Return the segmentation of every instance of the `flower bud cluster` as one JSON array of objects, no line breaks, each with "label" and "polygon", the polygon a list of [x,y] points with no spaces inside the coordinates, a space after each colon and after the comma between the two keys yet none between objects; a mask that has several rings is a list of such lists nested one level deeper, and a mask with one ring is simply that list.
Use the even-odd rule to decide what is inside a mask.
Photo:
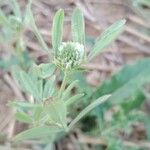
[{"label": "flower bud cluster", "polygon": [[78,68],[82,63],[84,59],[84,46],[82,44],[75,42],[65,42],[67,43],[62,43],[60,47],[58,48],[57,55],[55,57],[54,63],[58,66],[63,69],[70,70],[76,68]]}]

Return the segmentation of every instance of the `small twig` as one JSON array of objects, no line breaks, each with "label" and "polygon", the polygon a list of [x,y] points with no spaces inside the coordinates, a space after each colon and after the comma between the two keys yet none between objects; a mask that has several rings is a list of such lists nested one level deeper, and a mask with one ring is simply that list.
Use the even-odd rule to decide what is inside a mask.
[{"label": "small twig", "polygon": [[[4,119],[1,119],[0,130],[1,131],[8,125],[12,118],[12,115],[7,115],[9,116],[4,116]],[[7,119],[6,120],[6,118],[7,118]]]},{"label": "small twig", "polygon": [[10,76],[11,75],[7,75],[9,74],[7,73],[3,75],[3,77],[6,82],[11,88],[15,94],[18,99],[20,100],[24,100],[24,97],[21,92],[18,88],[16,83],[15,82]]},{"label": "small twig", "polygon": [[86,6],[86,5],[79,0],[75,0],[74,3],[76,6],[80,8],[86,17],[87,18],[93,22],[97,21],[96,20],[96,18],[92,15],[90,11]]},{"label": "small twig", "polygon": [[126,24],[125,31],[140,38],[150,43],[150,37],[145,34],[139,32],[133,28],[134,27],[128,26]]},{"label": "small twig", "polygon": [[140,18],[134,15],[129,15],[128,18],[132,21],[140,25],[150,29],[150,25],[146,22]]},{"label": "small twig", "polygon": [[[16,120],[13,118],[11,122],[9,124],[7,137],[9,138],[7,139],[11,139],[13,137],[15,129],[15,126]],[[16,113],[15,112],[15,110],[13,110],[12,114]]]},{"label": "small twig", "polygon": [[123,42],[129,45],[130,46],[137,48],[135,49],[138,50],[147,54],[150,54],[150,52],[149,48],[145,46],[140,44],[138,41],[134,41],[132,40],[128,37],[124,35],[125,36],[120,36],[118,39],[118,40]]},{"label": "small twig", "polygon": [[114,68],[107,66],[102,65],[104,66],[100,65],[102,66],[96,64],[90,63],[84,66],[87,67],[85,68],[92,70],[98,70],[106,72],[110,72],[114,71]]},{"label": "small twig", "polygon": [[69,137],[70,138],[72,143],[76,150],[81,150],[80,145],[79,145],[77,140],[74,136],[74,135],[71,134]]},{"label": "small twig", "polygon": [[122,5],[128,7],[129,7],[127,3],[125,2],[120,1],[122,2],[114,0],[109,1],[111,0],[102,0],[100,1],[96,1],[92,3],[97,4],[107,4],[111,5],[109,4],[113,5],[111,4],[116,5]]},{"label": "small twig", "polygon": [[[20,100],[24,100],[24,98],[21,92],[17,87],[16,83],[14,81],[7,72],[6,75],[5,73],[3,77],[6,82],[11,88],[15,94],[18,99]],[[9,123],[8,132],[8,139],[9,139],[13,136],[15,127],[15,122],[16,122],[14,118],[13,118],[11,122]],[[12,114],[14,114],[14,111],[16,110],[13,110]]]}]

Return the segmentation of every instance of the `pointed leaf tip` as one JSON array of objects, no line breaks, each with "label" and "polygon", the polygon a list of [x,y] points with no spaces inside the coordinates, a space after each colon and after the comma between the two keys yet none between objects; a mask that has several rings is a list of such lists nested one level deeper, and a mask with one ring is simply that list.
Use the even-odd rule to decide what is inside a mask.
[{"label": "pointed leaf tip", "polygon": [[102,50],[106,47],[118,37],[123,30],[124,28],[124,24],[125,26],[126,20],[124,19],[117,21],[114,23],[103,32],[97,39],[94,46],[92,51],[90,53],[88,57],[90,58],[88,59],[91,59],[98,55],[101,51],[102,53]]}]

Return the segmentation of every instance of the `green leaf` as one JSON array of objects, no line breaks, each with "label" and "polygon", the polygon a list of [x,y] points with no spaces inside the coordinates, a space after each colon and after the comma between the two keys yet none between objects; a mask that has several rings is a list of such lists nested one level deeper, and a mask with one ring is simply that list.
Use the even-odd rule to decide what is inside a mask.
[{"label": "green leaf", "polygon": [[29,68],[28,73],[34,81],[34,82],[38,81],[39,75],[39,70],[38,65],[37,65],[33,63],[31,67]]},{"label": "green leaf", "polygon": [[105,102],[110,96],[111,95],[105,95],[101,97],[96,100],[90,104],[78,114],[76,118],[70,123],[69,128],[70,129],[83,117],[88,113],[94,108],[99,105]]},{"label": "green leaf", "polygon": [[72,104],[76,101],[80,99],[80,98],[84,96],[83,92],[82,94],[77,94],[73,96],[70,98],[65,102],[67,106],[71,105]]},{"label": "green leaf", "polygon": [[150,75],[150,70],[145,70],[128,82],[123,86],[113,93],[110,99],[108,100],[110,100],[112,104],[117,104],[121,103],[124,99],[127,99],[135,93],[141,88],[143,87],[143,85],[150,82],[150,78],[149,73]]},{"label": "green leaf", "polygon": [[57,53],[57,51],[62,41],[63,27],[64,15],[64,11],[61,9],[57,11],[55,15],[53,20],[52,31],[52,44],[54,52]]},{"label": "green leaf", "polygon": [[122,31],[125,24],[126,20],[122,20],[118,21],[113,24],[100,35],[101,36],[97,38],[99,39],[97,39],[93,49],[90,53],[88,57],[90,58],[88,59],[92,59],[93,58],[101,52],[103,48],[104,49],[106,47],[113,41],[117,38]]},{"label": "green leaf", "polygon": [[150,75],[150,70],[146,68],[150,68],[150,58],[145,58],[145,59],[138,61],[135,63],[131,65],[126,65],[122,70],[115,74],[109,79],[105,80],[97,89],[93,94],[93,99],[97,98],[105,94],[113,93],[111,97],[110,98],[109,102],[116,104],[122,103],[125,99],[128,99],[136,94],[136,92],[143,88],[143,85],[150,82],[150,78],[149,73]]},{"label": "green leaf", "polygon": [[32,118],[27,114],[23,112],[18,112],[15,114],[15,118],[19,121],[26,123],[30,123],[31,124],[32,122]]},{"label": "green leaf", "polygon": [[41,65],[37,66],[38,72],[38,76],[42,78],[46,78],[51,76],[54,72],[56,68],[54,64],[49,63],[47,64],[39,64]]},{"label": "green leaf", "polygon": [[5,25],[6,28],[7,26],[10,27],[9,21],[7,17],[3,12],[4,11],[0,10],[0,24]]},{"label": "green leaf", "polygon": [[39,100],[43,100],[43,80],[39,80],[35,82],[37,82],[36,85],[37,83],[37,87],[39,95]]},{"label": "green leaf", "polygon": [[135,93],[132,97],[127,100],[124,101],[121,105],[125,113],[129,113],[130,111],[134,109],[138,109],[144,101],[146,98],[143,92],[139,90],[138,89],[136,93],[135,91]]},{"label": "green leaf", "polygon": [[14,77],[16,81],[18,81],[19,84],[23,91],[27,92],[34,96],[35,99],[40,100],[42,100],[39,98],[41,98],[38,90],[37,85],[27,73],[21,70],[13,70],[13,77]]},{"label": "green leaf", "polygon": [[54,72],[56,68],[54,64],[50,63],[45,64],[47,63],[43,64],[41,64],[39,65],[33,64],[31,68],[29,70],[29,74],[34,78],[36,79],[34,80],[38,80],[38,76],[39,77],[44,79],[50,77]]},{"label": "green leaf", "polygon": [[78,42],[84,45],[85,43],[85,26],[83,13],[79,10],[81,9],[76,8],[73,13],[72,18],[72,25],[71,23],[72,30],[73,40],[74,42]]},{"label": "green leaf", "polygon": [[121,139],[116,140],[115,138],[109,137],[109,141],[108,139],[109,142],[107,148],[107,150],[125,150],[125,148],[121,140]]},{"label": "green leaf", "polygon": [[[9,22],[11,26],[11,30],[17,32],[18,31],[19,32],[23,26],[22,21],[21,19],[15,16],[9,16]],[[20,40],[21,42],[21,38],[19,39],[19,43],[17,43],[16,48],[17,46],[18,45],[20,44],[21,46],[21,44]]]},{"label": "green leaf", "polygon": [[49,116],[50,120],[52,120],[54,124],[58,125],[59,127],[63,127],[65,129],[67,128],[66,119],[67,113],[67,109],[64,101],[60,100],[50,100],[48,105],[46,105],[46,110]]},{"label": "green leaf", "polygon": [[27,6],[25,20],[24,18],[24,23],[31,26],[35,35],[36,35],[37,39],[43,48],[43,50],[45,50],[49,55],[49,49],[47,45],[39,31],[36,25],[33,14],[31,10],[31,0],[29,0],[29,2]]},{"label": "green leaf", "polygon": [[28,102],[19,102],[19,100],[17,101],[9,102],[9,105],[14,107],[17,108],[23,109],[26,108],[30,108],[31,109],[35,108],[39,108],[42,106],[38,104],[32,104]]},{"label": "green leaf", "polygon": [[21,12],[19,4],[17,0],[10,0],[12,1],[11,5],[14,13],[16,17],[20,18],[21,20]]},{"label": "green leaf", "polygon": [[[41,117],[43,119],[45,116],[44,108],[42,105],[41,107],[37,107],[33,109],[35,110],[31,109],[33,110],[33,116],[35,125],[36,123],[39,124],[40,122]],[[44,124],[43,120],[41,123]]]},{"label": "green leaf", "polygon": [[150,7],[150,1],[148,0],[133,0],[135,1],[131,1],[132,5],[132,7],[138,15],[142,16],[143,18],[149,21],[149,19],[150,13],[148,8]]},{"label": "green leaf", "polygon": [[13,140],[17,141],[21,141],[31,139],[39,139],[49,136],[54,133],[60,132],[63,130],[61,129],[56,126],[40,126],[42,127],[38,127],[32,128],[30,129],[20,133],[21,134],[16,135]]},{"label": "green leaf", "polygon": [[43,98],[46,99],[50,97],[54,94],[55,88],[55,82],[56,76],[51,77],[46,83],[45,82],[43,94]]}]

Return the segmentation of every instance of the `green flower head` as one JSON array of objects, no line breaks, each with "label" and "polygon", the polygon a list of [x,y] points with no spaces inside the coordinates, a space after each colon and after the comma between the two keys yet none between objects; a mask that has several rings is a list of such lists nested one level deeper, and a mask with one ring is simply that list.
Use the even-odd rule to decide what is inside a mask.
[{"label": "green flower head", "polygon": [[82,63],[83,63],[85,51],[84,53],[84,46],[82,44],[75,42],[67,42],[65,43],[66,42],[62,43],[58,49],[57,54],[55,57],[54,63],[59,67],[62,69],[67,70],[71,70],[77,68],[79,68]]}]

